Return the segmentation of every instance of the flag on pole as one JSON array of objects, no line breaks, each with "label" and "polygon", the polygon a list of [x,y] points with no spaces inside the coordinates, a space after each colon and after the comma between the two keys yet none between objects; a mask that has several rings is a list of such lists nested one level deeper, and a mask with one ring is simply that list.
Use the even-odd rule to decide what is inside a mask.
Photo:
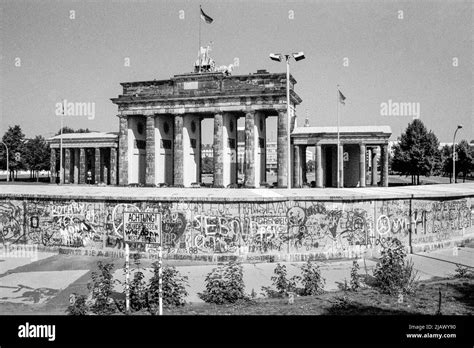
[{"label": "flag on pole", "polygon": [[204,13],[204,12],[200,6],[201,17],[206,23],[210,24],[214,21],[213,20],[211,17]]},{"label": "flag on pole", "polygon": [[345,101],[346,97],[342,94],[340,90],[338,90],[339,94],[339,102],[344,105],[345,105]]}]

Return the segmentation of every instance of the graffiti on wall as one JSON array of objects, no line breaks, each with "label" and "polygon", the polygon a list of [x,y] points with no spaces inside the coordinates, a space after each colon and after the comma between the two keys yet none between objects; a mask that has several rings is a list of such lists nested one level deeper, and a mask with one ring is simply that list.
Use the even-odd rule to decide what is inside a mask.
[{"label": "graffiti on wall", "polygon": [[126,203],[106,202],[29,200],[17,201],[0,201],[0,230],[2,243],[26,243],[51,246],[83,247],[97,249],[108,248],[123,249],[123,212],[147,212],[160,213],[162,217],[163,244],[165,253],[174,254],[261,254],[284,253],[328,253],[335,254],[350,250],[361,252],[366,249],[380,247],[391,237],[396,237],[408,246],[410,231],[412,244],[436,243],[474,233],[474,201],[470,198],[446,201],[422,200],[416,201],[400,200],[353,202],[288,201],[276,202],[235,202],[227,203],[199,202],[146,202]]},{"label": "graffiti on wall", "polygon": [[5,202],[0,202],[0,228],[1,238],[0,242],[4,243],[17,243],[22,242],[23,232],[22,234],[23,212],[22,205],[13,203],[8,201],[3,201]]}]

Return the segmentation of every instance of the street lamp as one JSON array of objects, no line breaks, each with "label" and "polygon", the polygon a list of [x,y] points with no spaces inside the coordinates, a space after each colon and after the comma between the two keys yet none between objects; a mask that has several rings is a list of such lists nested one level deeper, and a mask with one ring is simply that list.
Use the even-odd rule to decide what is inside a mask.
[{"label": "street lamp", "polygon": [[463,126],[462,125],[458,125],[454,133],[453,142],[453,176],[453,183],[455,183],[456,176],[455,173],[455,162],[456,158],[455,147],[455,140],[456,134],[459,129],[463,128]]},{"label": "street lamp", "polygon": [[6,179],[7,183],[9,180],[9,153],[7,145],[2,141],[0,142],[5,146],[6,150],[6,172],[7,170]]},{"label": "street lamp", "polygon": [[271,53],[269,56],[271,60],[281,62],[284,56],[286,63],[286,78],[287,84],[286,88],[287,96],[287,115],[288,121],[287,128],[288,146],[287,148],[288,156],[287,179],[287,188],[291,190],[291,165],[292,167],[291,158],[291,135],[290,104],[290,69],[289,60],[293,57],[295,61],[299,61],[305,59],[304,52],[298,52],[296,53],[282,55],[281,53],[275,54]]},{"label": "street lamp", "polygon": [[60,143],[59,150],[60,160],[59,179],[59,184],[63,184],[64,175],[63,170],[63,123],[63,119],[65,115],[66,100],[62,100],[62,104],[63,106],[61,115],[60,132]]}]

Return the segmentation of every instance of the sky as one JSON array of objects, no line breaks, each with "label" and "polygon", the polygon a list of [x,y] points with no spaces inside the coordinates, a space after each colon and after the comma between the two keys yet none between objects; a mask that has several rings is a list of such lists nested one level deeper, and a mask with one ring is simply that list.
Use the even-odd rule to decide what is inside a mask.
[{"label": "sky", "polygon": [[[473,105],[473,3],[469,1],[271,1],[149,1],[145,0],[77,1],[45,1],[0,0],[0,133],[19,123],[28,138],[39,134],[50,138],[60,127],[60,117],[55,114],[55,104],[61,101],[95,103],[95,117],[66,116],[63,124],[75,128],[87,128],[98,131],[118,131],[117,106],[109,100],[122,93],[120,82],[168,79],[174,75],[192,72],[199,45],[199,24],[201,20],[201,45],[212,42],[210,54],[218,66],[232,64],[237,57],[240,65],[234,69],[232,75],[244,75],[264,69],[274,73],[285,73],[285,64],[271,61],[268,53],[289,53],[303,51],[307,59],[297,62],[291,61],[291,73],[297,81],[295,89],[303,101],[297,108],[298,122],[302,124],[307,116],[311,126],[336,126],[337,84],[346,98],[346,105],[340,105],[340,124],[344,126],[367,125],[389,125],[392,129],[392,140],[396,139],[412,120],[413,116],[382,115],[381,103],[413,103],[420,108],[419,118],[436,134],[441,142],[451,142],[457,124],[463,125],[456,139],[474,139]],[[273,117],[267,124],[267,137],[276,139],[276,121]],[[199,4],[214,20],[212,24],[202,22],[199,15]],[[212,127],[204,126],[203,143],[212,143]]]}]

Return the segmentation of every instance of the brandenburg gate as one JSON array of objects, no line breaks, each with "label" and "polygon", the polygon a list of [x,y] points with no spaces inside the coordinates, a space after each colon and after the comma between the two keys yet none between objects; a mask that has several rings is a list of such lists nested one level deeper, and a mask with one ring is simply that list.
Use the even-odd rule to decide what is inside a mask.
[{"label": "brandenburg gate", "polygon": [[278,168],[277,179],[278,187],[287,187],[288,147],[288,117],[294,120],[295,108],[303,100],[294,92],[295,79],[290,75],[290,115],[287,114],[286,73],[269,73],[264,70],[258,70],[255,74],[230,76],[224,72],[200,72],[177,75],[168,80],[158,80],[122,83],[123,93],[111,101],[118,105],[119,129],[118,164],[118,179],[120,186],[134,183],[153,186],[168,185],[179,187],[188,187],[201,182],[201,121],[206,118],[213,118],[213,143],[214,187],[226,187],[237,183],[237,120],[242,116],[245,120],[245,153],[244,158],[245,187],[257,188],[266,181],[266,121],[268,117],[277,117],[277,140]]}]

